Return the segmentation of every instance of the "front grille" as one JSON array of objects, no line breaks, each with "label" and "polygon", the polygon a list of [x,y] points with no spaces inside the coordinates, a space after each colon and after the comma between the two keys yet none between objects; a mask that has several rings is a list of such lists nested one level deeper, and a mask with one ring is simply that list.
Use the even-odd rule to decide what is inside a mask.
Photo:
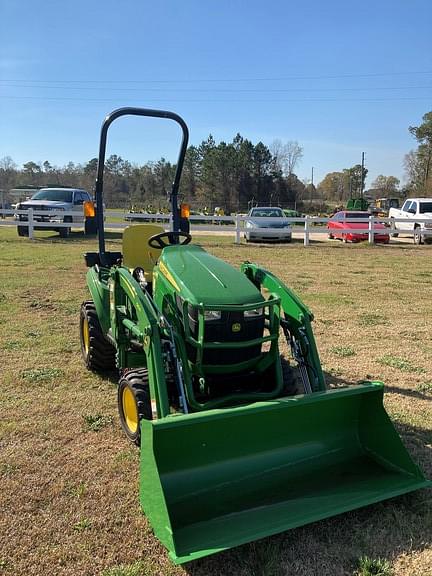
[{"label": "front grille", "polygon": [[[234,364],[250,360],[259,356],[261,352],[261,345],[236,349],[227,349],[223,347],[223,342],[239,342],[256,339],[263,336],[264,328],[264,315],[256,317],[248,318],[244,317],[243,312],[222,312],[220,320],[213,320],[205,322],[204,337],[204,342],[221,342],[221,347],[217,349],[205,349],[203,355],[203,363],[210,365],[225,365]],[[198,311],[192,310],[188,315],[189,328],[194,339],[198,339]],[[193,362],[196,362],[196,349],[192,345],[188,344],[187,349],[189,359]],[[240,325],[239,331],[233,331],[233,325]]]}]

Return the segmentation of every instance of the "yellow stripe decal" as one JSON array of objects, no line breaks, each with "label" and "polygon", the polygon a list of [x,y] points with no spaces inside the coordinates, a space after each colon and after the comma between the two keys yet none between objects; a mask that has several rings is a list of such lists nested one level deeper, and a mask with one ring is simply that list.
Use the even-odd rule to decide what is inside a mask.
[{"label": "yellow stripe decal", "polygon": [[166,267],[163,262],[160,261],[158,265],[159,269],[161,272],[166,278],[174,287],[177,291],[181,291],[176,281],[172,275]]}]

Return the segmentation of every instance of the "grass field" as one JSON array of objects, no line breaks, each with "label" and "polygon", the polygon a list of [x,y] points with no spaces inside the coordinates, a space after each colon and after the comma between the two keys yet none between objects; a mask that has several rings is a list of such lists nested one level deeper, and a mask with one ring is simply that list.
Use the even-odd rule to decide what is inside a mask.
[{"label": "grass field", "polygon": [[[432,576],[432,493],[425,490],[288,532],[181,567],[171,565],[163,548],[156,540],[138,506],[138,450],[129,445],[118,423],[115,383],[85,371],[79,353],[78,314],[80,303],[87,298],[83,253],[96,245],[75,232],[63,242],[53,233],[39,233],[36,241],[16,237],[16,230],[0,230],[0,346],[1,368],[0,409],[0,575],[148,576],[152,575],[230,576]],[[405,246],[395,247],[333,244],[305,247],[295,243],[285,246],[235,246],[230,238],[198,238],[206,249],[237,266],[243,259],[263,264],[290,285],[315,312],[314,328],[326,376],[331,384],[356,382],[366,378],[383,380],[386,384],[385,405],[407,448],[428,477],[432,477],[432,290],[432,246]],[[112,233],[110,242],[118,248],[119,237]]]}]

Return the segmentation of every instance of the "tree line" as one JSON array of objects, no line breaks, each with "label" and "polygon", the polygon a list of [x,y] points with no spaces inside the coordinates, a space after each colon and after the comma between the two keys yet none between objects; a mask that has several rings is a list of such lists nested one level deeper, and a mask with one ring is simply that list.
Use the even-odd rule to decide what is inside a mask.
[{"label": "tree line", "polygon": [[[282,142],[276,139],[269,147],[261,142],[255,143],[237,133],[231,142],[216,142],[211,135],[197,146],[189,146],[186,153],[180,191],[183,198],[198,209],[206,207],[210,210],[219,205],[227,212],[243,211],[252,204],[291,206],[300,206],[306,199],[342,203],[351,197],[361,195],[363,183],[367,175],[367,169],[358,164],[338,172],[328,173],[316,188],[309,182],[300,180],[295,172],[303,156],[303,149],[297,141]],[[117,155],[111,155],[105,162],[105,199],[107,206],[117,208],[124,207],[145,209],[151,206],[157,210],[166,208],[176,166],[165,158],[140,165],[132,163]],[[10,157],[0,158],[0,189],[7,191],[14,187],[35,186],[71,186],[93,190],[97,164],[96,157],[83,164],[70,162],[62,167],[53,165],[47,160],[41,163],[32,161],[24,163],[20,169]],[[408,128],[417,141],[418,147],[405,156],[405,168],[408,182],[405,190],[400,188],[400,182],[396,177],[380,175],[372,184],[370,192],[377,197],[398,195],[412,191],[417,194],[432,195],[432,111],[423,116],[423,124]]]},{"label": "tree line", "polygon": [[[213,208],[220,205],[228,212],[244,209],[252,203],[289,205],[298,202],[304,194],[307,186],[293,173],[304,152],[297,142],[285,142],[275,141],[270,148],[260,142],[256,144],[237,133],[232,142],[216,142],[211,135],[198,146],[189,146],[186,153],[180,188],[180,195],[194,206]],[[113,153],[106,161],[104,176],[105,203],[111,207],[130,207],[164,209],[168,204],[168,197],[177,166],[164,158],[138,166]],[[4,190],[27,186],[69,186],[93,189],[97,165],[97,157],[83,164],[69,163],[63,167],[54,166],[48,160],[41,163],[30,161],[19,168],[9,156],[0,160],[0,188]]]}]

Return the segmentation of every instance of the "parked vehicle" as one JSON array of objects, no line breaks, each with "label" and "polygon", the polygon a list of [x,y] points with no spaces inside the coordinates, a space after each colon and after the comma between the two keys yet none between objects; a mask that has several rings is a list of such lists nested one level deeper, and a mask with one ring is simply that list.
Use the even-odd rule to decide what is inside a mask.
[{"label": "parked vehicle", "polygon": [[[35,226],[35,230],[53,230],[59,232],[60,237],[67,237],[70,233],[70,227],[59,227],[55,224],[64,223],[84,223],[86,234],[96,234],[96,222],[94,208],[91,209],[90,214],[85,214],[85,203],[89,203],[93,207],[92,198],[88,192],[81,189],[61,187],[56,188],[43,188],[37,191],[30,199],[23,202],[19,202],[16,206],[16,210],[27,210],[32,207],[35,211],[46,211],[46,214],[35,214],[33,218],[35,222],[52,223],[52,226]],[[18,236],[28,236],[28,226],[23,226],[17,225]],[[21,222],[28,222],[28,218],[27,214],[15,214],[15,219]],[[73,215],[67,215],[63,216],[61,212],[73,212]]]},{"label": "parked vehicle", "polygon": [[[425,235],[425,232],[432,231],[432,198],[410,198],[405,200],[404,204],[400,210],[396,208],[390,208],[389,213],[389,218],[396,219],[402,219],[402,221],[391,220],[390,225],[392,236],[396,237],[401,233],[412,234],[415,245],[423,242],[428,243],[432,243],[432,236]],[[419,222],[418,220],[424,220]]]},{"label": "parked vehicle", "polygon": [[359,197],[357,198],[350,198],[347,203],[346,209],[349,210],[353,210],[364,211],[368,210],[369,205],[369,201],[364,197]]},{"label": "parked vehicle", "polygon": [[[358,242],[368,240],[368,221],[356,221],[360,219],[369,219],[370,213],[363,211],[359,211],[353,212],[344,210],[336,213],[328,223],[328,235],[330,239],[337,238],[341,239],[345,242]],[[379,231],[374,231],[374,242],[389,244],[389,235],[385,226],[380,223],[374,223],[374,229]],[[365,232],[350,232],[349,229],[356,230],[365,230]]]},{"label": "parked vehicle", "polygon": [[388,218],[390,208],[399,208],[399,198],[376,198],[374,205],[369,208],[370,213],[377,217],[384,218]]},{"label": "parked vehicle", "polygon": [[244,236],[247,242],[260,241],[275,241],[290,242],[292,238],[292,230],[289,222],[286,218],[282,209],[278,207],[253,207],[248,214],[248,219],[245,224],[245,231]]},{"label": "parked vehicle", "polygon": [[[296,210],[290,209],[283,209],[283,210],[285,217],[290,218],[304,218],[305,215],[301,213]],[[304,223],[301,219],[300,221],[291,222],[291,224],[295,225],[304,226]]]}]

